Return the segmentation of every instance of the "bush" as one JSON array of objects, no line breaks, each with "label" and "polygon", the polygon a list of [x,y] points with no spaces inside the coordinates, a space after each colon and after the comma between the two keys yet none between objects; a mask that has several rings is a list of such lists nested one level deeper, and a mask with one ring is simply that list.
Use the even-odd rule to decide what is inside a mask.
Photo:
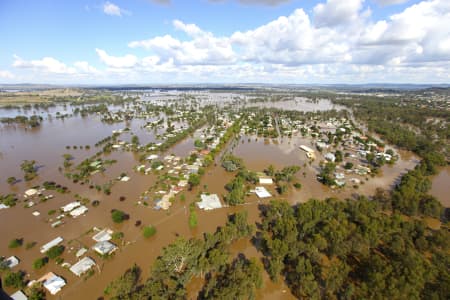
[{"label": "bush", "polygon": [[297,189],[301,189],[302,187],[301,183],[297,182],[296,183],[295,182],[293,186]]},{"label": "bush", "polygon": [[124,235],[124,233],[122,232],[114,232],[112,235],[112,239],[115,240],[119,240],[123,239]]},{"label": "bush", "polygon": [[21,246],[22,246],[23,242],[23,239],[14,239],[12,240],[11,240],[8,247],[11,249],[17,248]]},{"label": "bush", "polygon": [[129,217],[125,212],[118,210],[113,210],[111,215],[114,223],[121,223],[126,220],[130,218]]},{"label": "bush", "polygon": [[19,272],[8,272],[4,278],[4,283],[6,287],[22,288],[25,286],[24,279],[24,273],[21,271],[17,271]]},{"label": "bush", "polygon": [[33,268],[36,270],[40,269],[45,266],[48,262],[48,258],[46,257],[42,257],[44,258],[39,258],[34,261],[33,264]]},{"label": "bush", "polygon": [[149,238],[154,235],[156,234],[156,228],[150,225],[151,226],[148,226],[143,229],[143,233],[144,237]]},{"label": "bush", "polygon": [[46,252],[47,256],[51,259],[54,259],[60,256],[64,251],[65,247],[61,245],[57,246],[54,246],[51,248]]}]

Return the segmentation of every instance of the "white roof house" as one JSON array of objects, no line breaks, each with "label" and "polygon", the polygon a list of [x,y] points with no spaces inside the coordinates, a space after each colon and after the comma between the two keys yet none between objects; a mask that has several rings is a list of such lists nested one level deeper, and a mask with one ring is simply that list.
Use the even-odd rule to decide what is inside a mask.
[{"label": "white roof house", "polygon": [[148,156],[147,159],[148,160],[152,160],[160,158],[159,157],[159,156],[155,154],[152,154]]},{"label": "white roof house", "polygon": [[306,152],[310,153],[314,153],[314,150],[309,147],[304,145],[300,145],[299,148]]},{"label": "white roof house", "polygon": [[117,250],[117,246],[112,243],[108,241],[101,241],[94,245],[93,248],[95,251],[101,255],[109,255],[115,251]]},{"label": "white roof house", "polygon": [[49,249],[53,247],[58,245],[59,244],[63,241],[63,239],[62,237],[58,237],[44,245],[40,248],[40,252],[43,253],[47,252]]},{"label": "white roof house", "polygon": [[70,215],[74,218],[78,217],[78,216],[82,215],[88,211],[88,208],[85,206],[81,206],[77,208],[70,212]]},{"label": "white roof house", "polygon": [[256,195],[260,198],[267,198],[273,196],[263,187],[255,187],[255,191]]},{"label": "white roof house", "polygon": [[53,295],[57,294],[66,284],[65,280],[62,278],[52,273],[51,272],[51,276],[43,282],[43,286]]},{"label": "white roof house", "polygon": [[260,177],[259,180],[259,184],[266,185],[272,185],[273,183],[273,182],[272,178],[268,177]]},{"label": "white roof house", "polygon": [[74,202],[72,202],[60,208],[65,212],[65,213],[71,211],[76,208],[80,206],[81,204],[80,202],[76,201]]},{"label": "white roof house", "polygon": [[31,197],[37,194],[38,192],[37,190],[32,188],[33,189],[29,189],[25,191],[25,196],[27,197]]},{"label": "white roof house", "polygon": [[92,237],[93,240],[97,242],[108,241],[112,239],[112,237],[113,231],[109,229],[103,229]]},{"label": "white roof house", "polygon": [[219,208],[222,208],[222,205],[219,198],[216,194],[209,194],[211,195],[202,194],[201,197],[202,202],[196,202],[196,204],[200,209],[207,210],[211,210]]},{"label": "white roof house", "polygon": [[20,261],[16,256],[12,256],[8,258],[3,261],[3,264],[10,268],[12,268],[18,265]]},{"label": "white roof house", "polygon": [[334,162],[336,158],[334,154],[330,152],[328,153],[326,153],[324,157],[325,157],[325,159],[329,161]]},{"label": "white roof house", "polygon": [[95,264],[96,264],[94,260],[89,257],[85,257],[79,261],[75,264],[70,267],[70,271],[79,277],[80,276],[91,269]]},{"label": "white roof house", "polygon": [[18,291],[11,295],[10,296],[11,299],[16,300],[28,300],[28,297],[20,290],[18,290]]}]

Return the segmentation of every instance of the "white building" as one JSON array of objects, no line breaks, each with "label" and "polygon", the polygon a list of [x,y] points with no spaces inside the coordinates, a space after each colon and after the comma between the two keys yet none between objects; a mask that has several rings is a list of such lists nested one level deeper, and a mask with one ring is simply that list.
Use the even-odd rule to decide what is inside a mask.
[{"label": "white building", "polygon": [[101,241],[94,245],[93,248],[95,251],[101,255],[109,255],[113,253],[113,252],[117,250],[117,246],[112,243],[108,241]]},{"label": "white building", "polygon": [[53,273],[49,273],[49,274],[45,276],[47,277],[43,283],[43,286],[49,291],[51,295],[54,295],[58,293],[66,284],[65,280],[62,278],[58,276]]},{"label": "white building", "polygon": [[264,185],[272,185],[273,183],[273,182],[272,178],[266,177],[260,177],[259,180],[259,184]]},{"label": "white building", "polygon": [[69,212],[78,207],[82,204],[81,203],[77,201],[69,203],[68,204],[60,208],[63,210],[64,214],[65,213]]},{"label": "white building", "polygon": [[70,271],[76,275],[76,276],[80,277],[80,276],[88,271],[96,264],[94,260],[89,257],[85,257],[79,261],[75,264],[70,267]]},{"label": "white building", "polygon": [[47,252],[49,249],[53,247],[58,245],[59,244],[63,241],[63,239],[62,237],[58,237],[44,245],[40,248],[40,252],[43,253]]},{"label": "white building", "polygon": [[4,260],[2,264],[3,264],[10,268],[10,269],[18,265],[20,261],[16,256],[12,256]]},{"label": "white building", "polygon": [[70,215],[74,218],[78,217],[78,216],[82,215],[88,211],[88,208],[85,206],[81,206],[77,208],[70,212]]},{"label": "white building", "polygon": [[255,187],[255,191],[256,195],[260,198],[267,198],[273,196],[263,187]]},{"label": "white building", "polygon": [[93,240],[97,242],[108,241],[112,239],[112,237],[113,231],[109,229],[103,229],[92,237]]},{"label": "white building", "polygon": [[211,195],[202,194],[201,197],[202,202],[196,202],[196,204],[200,209],[207,210],[211,210],[219,208],[222,208],[222,205],[219,198],[216,194],[209,194]]}]

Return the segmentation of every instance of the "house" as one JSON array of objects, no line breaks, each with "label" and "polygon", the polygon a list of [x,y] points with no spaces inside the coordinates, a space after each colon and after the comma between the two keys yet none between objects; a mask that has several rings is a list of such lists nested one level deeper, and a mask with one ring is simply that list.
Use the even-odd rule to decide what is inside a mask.
[{"label": "house", "polygon": [[77,208],[70,212],[70,215],[74,218],[78,217],[78,216],[82,215],[88,211],[88,208],[85,206],[81,206]]},{"label": "house", "polygon": [[159,156],[155,154],[152,154],[148,156],[147,159],[148,160],[154,160],[159,158]]},{"label": "house", "polygon": [[25,191],[25,197],[31,197],[36,195],[37,193],[38,195],[38,191],[36,189],[32,188]]},{"label": "house", "polygon": [[329,152],[330,153],[326,153],[324,157],[325,157],[325,159],[331,162],[335,162],[336,157],[335,156],[333,153]]},{"label": "house", "polygon": [[178,186],[181,187],[186,187],[188,185],[188,181],[186,180],[181,180],[178,182]]},{"label": "house", "polygon": [[185,168],[187,168],[189,174],[197,174],[199,169],[199,166],[197,165],[189,165]]},{"label": "house", "polygon": [[76,201],[77,202],[72,202],[60,208],[63,210],[64,214],[65,213],[69,212],[76,208],[80,206],[81,204],[80,202]]},{"label": "house", "polygon": [[300,145],[299,148],[304,151],[306,152],[306,156],[309,158],[313,159],[315,158],[315,154],[314,150],[304,145]]},{"label": "house", "polygon": [[255,191],[256,195],[260,198],[267,198],[273,196],[263,187],[255,187]]},{"label": "house", "polygon": [[206,194],[202,194],[201,197],[202,202],[196,202],[196,204],[200,209],[207,210],[211,210],[219,208],[222,208],[222,205],[219,198],[216,194],[212,194],[208,195]]},{"label": "house", "polygon": [[94,245],[93,248],[95,251],[101,255],[109,255],[113,253],[113,252],[117,250],[117,246],[112,243],[108,241],[101,241]]},{"label": "house", "polygon": [[41,247],[40,250],[41,253],[45,253],[46,252],[51,248],[58,245],[59,244],[63,241],[63,239],[62,237],[58,237],[54,239]]},{"label": "house", "polygon": [[20,290],[18,290],[18,291],[11,295],[10,296],[11,299],[16,300],[28,300],[28,297]]},{"label": "house", "polygon": [[38,282],[43,282],[43,286],[49,291],[51,295],[54,295],[58,293],[66,284],[65,280],[61,277],[58,276],[51,272],[38,279]]},{"label": "house", "polygon": [[79,261],[75,264],[70,267],[70,271],[76,275],[76,276],[80,277],[80,276],[88,271],[96,264],[94,260],[89,257],[85,257]]},{"label": "house", "polygon": [[272,185],[273,183],[273,182],[272,178],[268,177],[260,177],[259,180],[259,184],[264,185]]},{"label": "house", "polygon": [[2,265],[4,265],[10,268],[10,269],[18,265],[20,261],[16,256],[12,256],[6,259],[2,262]]},{"label": "house", "polygon": [[108,241],[112,239],[112,237],[113,231],[109,229],[103,229],[92,237],[93,240],[97,242],[99,242]]}]

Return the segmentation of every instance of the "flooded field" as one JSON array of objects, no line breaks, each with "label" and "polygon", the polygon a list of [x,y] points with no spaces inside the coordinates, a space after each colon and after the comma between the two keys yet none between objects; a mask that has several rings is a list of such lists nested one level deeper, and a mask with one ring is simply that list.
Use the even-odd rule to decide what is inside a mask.
[{"label": "flooded field", "polygon": [[[51,271],[64,278],[68,283],[57,296],[63,299],[94,299],[103,295],[103,290],[107,284],[118,277],[134,263],[141,267],[144,279],[148,276],[151,265],[162,249],[178,237],[201,237],[206,232],[213,232],[225,223],[228,215],[238,211],[247,211],[249,223],[260,223],[259,204],[275,199],[286,199],[293,204],[306,201],[312,198],[321,199],[332,197],[341,199],[355,198],[359,195],[371,196],[377,187],[392,188],[402,175],[419,162],[411,153],[395,150],[400,157],[394,165],[383,165],[378,175],[372,176],[350,175],[363,182],[356,188],[350,184],[338,189],[325,186],[317,180],[320,164],[324,159],[324,154],[318,152],[315,160],[310,160],[299,147],[303,145],[314,148],[317,140],[295,134],[290,137],[265,138],[252,134],[241,134],[224,148],[211,165],[205,169],[199,185],[190,190],[184,189],[170,200],[172,204],[168,210],[154,210],[154,202],[158,197],[154,195],[162,186],[171,186],[170,175],[179,179],[183,177],[175,168],[179,165],[164,162],[173,158],[185,163],[196,148],[195,143],[200,139],[207,140],[209,126],[202,126],[167,149],[155,156],[166,164],[161,171],[138,172],[137,167],[143,163],[147,169],[149,162],[143,161],[139,153],[125,150],[125,145],[132,143],[133,136],[137,136],[141,145],[163,143],[168,126],[166,121],[151,128],[145,126],[168,116],[162,114],[112,123],[104,123],[99,115],[93,114],[85,117],[73,116],[64,119],[54,118],[58,112],[73,114],[73,108],[57,106],[44,110],[0,110],[0,117],[13,117],[19,114],[33,114],[42,115],[43,119],[41,126],[32,129],[17,125],[0,124],[0,194],[17,194],[19,200],[15,206],[0,210],[0,255],[7,257],[13,255],[20,259],[19,269],[27,273],[27,279],[36,279]],[[301,189],[289,188],[286,194],[278,195],[275,185],[265,187],[273,197],[261,200],[254,194],[246,195],[244,204],[207,211],[197,210],[198,226],[194,229],[189,228],[189,205],[197,200],[202,192],[216,194],[222,199],[227,192],[224,186],[234,178],[236,172],[227,172],[221,165],[220,158],[225,151],[243,159],[246,168],[255,172],[262,172],[271,164],[276,169],[294,165],[300,167],[293,180],[302,184]],[[42,245],[59,236],[63,237],[66,249],[62,257],[66,263],[73,264],[78,262],[75,253],[83,247],[90,249],[95,243],[92,239],[94,228],[107,228],[124,234],[123,240],[113,240],[119,248],[111,257],[104,258],[89,250],[88,255],[96,261],[95,273],[88,276],[77,277],[67,269],[51,260],[47,265],[37,271],[32,267],[35,260],[44,255],[38,250]],[[86,182],[69,179],[63,166],[63,154],[71,154],[74,166],[95,155],[103,147],[94,145],[111,134],[118,131],[117,150],[102,154],[100,158],[116,162],[99,172],[92,172]],[[273,107],[304,111],[339,109],[328,100],[312,102],[302,98],[287,101],[255,104],[261,107]],[[263,272],[264,286],[257,294],[260,299],[294,299],[283,280],[276,284],[270,281],[266,272]],[[88,212],[76,218],[64,217],[59,225],[54,228],[50,225],[55,223],[61,207],[69,203],[83,198],[88,199],[86,205]],[[24,192],[33,187],[42,185],[44,181],[53,181],[67,188],[68,193],[46,190],[42,194],[55,197],[46,201],[24,197]],[[448,188],[449,168],[435,176],[432,193],[448,207]],[[263,257],[247,238],[232,244],[232,255],[242,253],[249,257]],[[196,96],[210,104],[236,101],[240,96],[236,94],[220,93],[208,95],[204,93]],[[38,169],[38,177],[28,182],[24,182],[20,164],[25,160],[36,160]],[[167,95],[149,94],[142,97],[143,102],[170,101],[183,94],[173,93]],[[202,284],[202,278],[194,278],[188,288],[189,298],[194,300]],[[129,215],[129,220],[117,225],[111,218],[111,210],[120,210]],[[149,225],[157,227],[157,235],[148,239],[142,236],[142,227]],[[23,239],[24,246],[14,249],[8,247],[9,242],[17,238]],[[109,195],[96,188],[112,182]],[[187,121],[174,122],[175,128],[188,128]],[[18,179],[14,184],[7,183],[7,178],[12,176]],[[36,203],[33,207],[25,208],[31,199]],[[120,106],[113,106],[110,111],[119,112]],[[27,249],[25,245],[32,242],[36,245]],[[124,174],[128,177],[128,181],[119,180]],[[91,205],[95,199],[99,202],[98,206]],[[225,118],[226,124],[233,122]],[[14,292],[9,287],[6,292]]]}]

